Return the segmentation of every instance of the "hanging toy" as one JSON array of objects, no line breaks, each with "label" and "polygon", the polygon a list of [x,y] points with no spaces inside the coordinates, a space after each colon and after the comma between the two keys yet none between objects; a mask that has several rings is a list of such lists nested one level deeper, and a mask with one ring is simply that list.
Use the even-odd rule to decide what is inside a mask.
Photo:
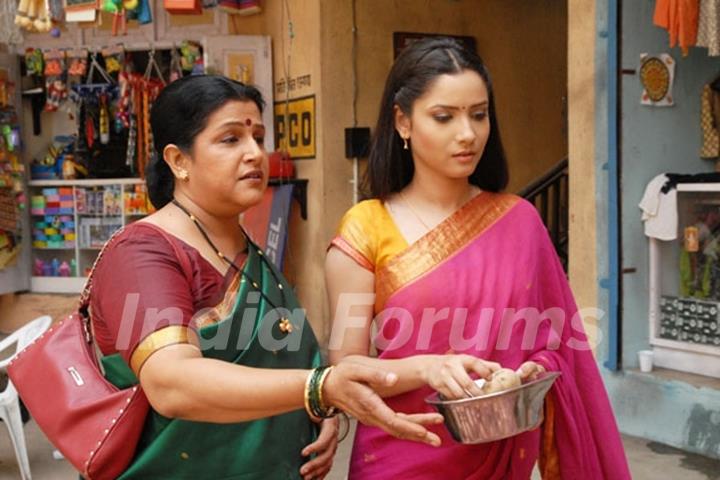
[{"label": "hanging toy", "polygon": [[113,74],[122,71],[122,65],[124,62],[124,48],[120,45],[115,45],[115,46],[104,48],[102,51],[103,58],[105,63],[105,69],[108,74]]},{"label": "hanging toy", "polygon": [[16,16],[14,21],[16,25],[26,30],[30,30],[33,21],[32,18],[36,13],[36,4],[35,0],[20,0],[18,7]]},{"label": "hanging toy", "polygon": [[124,0],[123,5],[126,11],[128,20],[137,20],[139,24],[144,25],[152,22],[152,12],[149,0]]},{"label": "hanging toy", "polygon": [[53,112],[58,110],[62,102],[66,99],[68,94],[66,84],[58,77],[48,78],[46,85],[46,96],[47,98],[44,110],[48,112]]},{"label": "hanging toy", "polygon": [[101,9],[109,13],[115,14],[119,12],[123,8],[122,4],[122,0],[103,0],[102,3]]},{"label": "hanging toy", "polygon": [[20,0],[15,19],[15,24],[28,31],[35,32],[49,32],[52,28],[52,22],[50,14],[50,10],[48,0]]},{"label": "hanging toy", "polygon": [[68,69],[68,74],[72,76],[84,77],[87,71],[87,62],[88,50],[84,48],[74,50],[69,53],[69,57],[70,65]]},{"label": "hanging toy", "polygon": [[121,29],[123,35],[127,35],[127,18],[126,9],[123,0],[102,0],[102,10],[112,14],[113,15],[112,32],[112,36],[118,35],[118,30]]},{"label": "hanging toy", "polygon": [[68,94],[67,86],[63,79],[65,71],[65,52],[57,49],[44,52],[44,57],[45,63],[44,74],[46,78],[46,103],[44,109],[49,112],[57,111],[63,101],[67,98]]},{"label": "hanging toy", "polygon": [[57,76],[62,75],[64,70],[64,59],[65,55],[63,51],[56,49],[52,50],[44,51],[44,74],[46,77]]},{"label": "hanging toy", "polygon": [[100,95],[99,116],[99,131],[100,143],[104,145],[108,144],[110,139],[109,122],[109,117],[107,103],[107,94],[104,93]]},{"label": "hanging toy", "polygon": [[28,76],[39,76],[43,75],[44,69],[43,51],[39,49],[29,48],[25,52],[25,60],[26,72]]},{"label": "hanging toy", "polygon": [[116,131],[120,131],[124,128],[128,128],[130,124],[130,112],[131,90],[131,85],[129,75],[126,71],[121,71],[118,77],[119,91],[119,99],[117,104],[116,117]]},{"label": "hanging toy", "polygon": [[180,55],[181,53],[180,63],[181,67],[184,72],[193,72],[198,61],[202,62],[202,56],[200,44],[192,41],[183,41],[180,46]]},{"label": "hanging toy", "polygon": [[86,111],[85,118],[85,137],[87,148],[92,151],[95,139],[95,128],[94,121],[91,115]]}]

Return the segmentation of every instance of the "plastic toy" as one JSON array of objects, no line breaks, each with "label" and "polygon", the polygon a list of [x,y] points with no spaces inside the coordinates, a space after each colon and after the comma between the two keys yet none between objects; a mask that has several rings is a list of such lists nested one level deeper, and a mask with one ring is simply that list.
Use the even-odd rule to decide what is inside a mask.
[{"label": "plastic toy", "polygon": [[45,32],[49,32],[52,28],[52,21],[50,17],[49,5],[46,0],[20,0],[15,19],[15,24],[28,31]]},{"label": "plastic toy", "polygon": [[44,69],[44,60],[42,50],[38,49],[28,48],[25,52],[25,63],[28,76],[38,76],[43,75]]}]

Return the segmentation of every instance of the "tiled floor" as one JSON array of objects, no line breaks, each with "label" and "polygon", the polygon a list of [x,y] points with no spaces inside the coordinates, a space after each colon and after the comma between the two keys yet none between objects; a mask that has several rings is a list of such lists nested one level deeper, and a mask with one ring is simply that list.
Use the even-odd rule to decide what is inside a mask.
[{"label": "tiled floor", "polygon": [[[663,445],[652,443],[642,439],[625,436],[624,440],[634,480],[680,479],[685,480],[720,480],[720,461],[686,453]],[[25,430],[29,452],[33,480],[77,480],[77,475],[65,460],[53,460],[53,449],[33,422],[26,424]],[[20,479],[20,476],[7,432],[0,426],[0,480]],[[345,480],[352,437],[350,435],[347,440],[341,444],[336,458],[335,467],[326,480]]]}]

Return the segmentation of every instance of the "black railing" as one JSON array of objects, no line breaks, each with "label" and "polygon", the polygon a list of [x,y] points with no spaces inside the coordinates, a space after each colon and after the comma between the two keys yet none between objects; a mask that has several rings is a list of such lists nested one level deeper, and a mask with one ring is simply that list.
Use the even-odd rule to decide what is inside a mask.
[{"label": "black railing", "polygon": [[568,188],[568,160],[566,157],[540,178],[521,190],[518,194],[533,204],[538,210],[544,223],[548,230],[556,250],[566,272],[568,264]]}]

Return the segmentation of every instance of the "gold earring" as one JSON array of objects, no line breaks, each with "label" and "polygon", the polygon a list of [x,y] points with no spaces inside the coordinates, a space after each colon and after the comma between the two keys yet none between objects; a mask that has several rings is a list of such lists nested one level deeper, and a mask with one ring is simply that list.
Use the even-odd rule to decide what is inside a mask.
[{"label": "gold earring", "polygon": [[404,141],[403,148],[404,150],[408,150],[409,149],[408,144],[408,138],[404,138],[403,136],[403,143]]},{"label": "gold earring", "polygon": [[188,181],[189,179],[189,175],[187,171],[182,171],[179,176],[180,180],[184,181]]}]

